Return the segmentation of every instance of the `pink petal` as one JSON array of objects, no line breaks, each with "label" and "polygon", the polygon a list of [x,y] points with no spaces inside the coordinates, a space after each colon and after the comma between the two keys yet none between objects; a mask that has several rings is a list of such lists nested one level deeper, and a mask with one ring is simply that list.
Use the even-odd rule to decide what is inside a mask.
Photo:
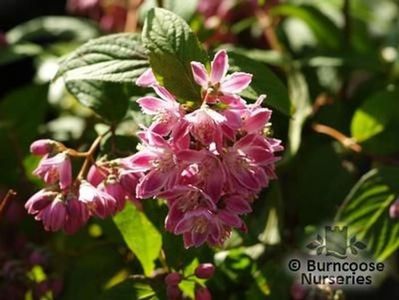
[{"label": "pink petal", "polygon": [[267,151],[267,149],[255,146],[254,147],[250,147],[247,149],[245,149],[245,153],[254,161],[258,164],[265,164],[273,162],[275,159],[274,155],[271,152]]},{"label": "pink petal", "polygon": [[163,99],[169,102],[176,102],[176,100],[174,96],[165,88],[160,86],[155,86],[153,87],[157,95],[161,97]]},{"label": "pink petal", "polygon": [[237,216],[233,214],[224,211],[220,211],[217,216],[226,224],[233,227],[240,227],[242,223],[241,219]]},{"label": "pink petal", "polygon": [[240,196],[236,195],[238,196],[233,196],[226,199],[226,209],[237,214],[248,213],[252,211],[252,209],[248,201],[248,200],[245,199],[244,196]]},{"label": "pink petal", "polygon": [[226,123],[230,128],[237,129],[241,127],[242,121],[240,116],[238,112],[236,111],[228,110],[228,109],[224,111],[223,110],[223,114],[227,120]]},{"label": "pink petal", "polygon": [[150,96],[146,96],[146,97],[139,98],[137,101],[141,108],[143,112],[147,114],[152,115],[159,113],[161,110],[165,108],[165,102],[155,97]]},{"label": "pink petal", "polygon": [[154,75],[151,68],[148,68],[136,81],[136,85],[144,87],[148,87],[157,83]]},{"label": "pink petal", "polygon": [[177,235],[181,234],[188,231],[192,228],[194,219],[192,217],[188,216],[187,216],[184,218],[179,222],[177,224],[174,230],[174,233]]},{"label": "pink petal", "polygon": [[141,151],[129,157],[129,161],[131,165],[132,170],[139,172],[144,172],[151,168],[152,166],[152,161],[158,156],[152,152],[146,151]]},{"label": "pink petal", "polygon": [[72,168],[70,159],[67,155],[64,160],[59,167],[59,175],[60,185],[61,189],[64,189],[68,187],[72,184]]},{"label": "pink petal", "polygon": [[207,229],[206,231],[202,232],[197,232],[193,231],[192,234],[192,240],[195,247],[198,247],[202,245],[207,239],[209,235],[209,233]]},{"label": "pink petal", "polygon": [[269,120],[271,115],[271,111],[267,109],[259,109],[251,115],[245,120],[244,124],[243,129],[249,133],[256,132],[258,132],[264,128]]},{"label": "pink petal", "polygon": [[241,169],[243,170],[238,170],[232,174],[241,184],[250,189],[255,190],[259,189],[259,184],[255,176],[251,171],[246,169]]},{"label": "pink petal", "polygon": [[138,197],[143,199],[152,197],[158,193],[159,193],[166,183],[167,179],[166,175],[163,173],[157,170],[152,170],[145,176],[137,186],[137,195]]},{"label": "pink petal", "polygon": [[224,78],[227,73],[229,66],[228,61],[228,57],[226,51],[227,50],[221,50],[216,53],[216,54],[211,64],[211,76],[210,80],[212,84],[215,84],[219,82]]},{"label": "pink petal", "polygon": [[192,163],[199,163],[204,159],[206,155],[205,153],[206,152],[193,150],[189,149],[185,149],[187,150],[182,150],[177,153],[176,156],[179,160],[181,160]]},{"label": "pink petal", "polygon": [[151,131],[159,135],[164,136],[168,135],[170,133],[171,129],[174,124],[173,124],[169,122],[164,122],[154,121],[149,128],[149,131]]},{"label": "pink petal", "polygon": [[92,165],[89,170],[87,177],[87,180],[94,186],[98,186],[105,178],[105,171],[101,171],[99,170],[101,169],[94,165]]},{"label": "pink petal", "polygon": [[204,65],[202,63],[196,62],[191,62],[191,67],[194,79],[196,82],[198,84],[204,88],[204,89],[207,88],[209,79],[208,80],[208,75]]},{"label": "pink petal", "polygon": [[242,72],[236,72],[232,74],[224,78],[225,79],[221,82],[221,86],[220,89],[222,92],[231,93],[238,93],[248,87],[252,79],[252,74],[250,74]]}]

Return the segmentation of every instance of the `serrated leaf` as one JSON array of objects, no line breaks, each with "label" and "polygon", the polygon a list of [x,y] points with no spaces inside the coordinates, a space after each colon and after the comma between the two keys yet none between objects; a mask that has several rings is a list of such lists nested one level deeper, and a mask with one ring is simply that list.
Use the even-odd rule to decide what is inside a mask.
[{"label": "serrated leaf", "polygon": [[77,49],[65,59],[61,63],[56,77],[62,76],[66,82],[84,80],[89,80],[132,83],[149,67],[146,52],[141,43],[139,35],[132,33],[122,33],[120,34],[114,34],[91,40]]},{"label": "serrated leaf", "polygon": [[266,94],[267,96],[265,104],[274,108],[286,115],[291,115],[291,106],[286,86],[281,81],[268,67],[267,65],[261,62],[252,60],[244,55],[236,52],[233,50],[228,52],[230,65],[232,71],[240,71],[253,74],[253,78],[250,86],[240,94],[244,97],[255,101],[261,94]]},{"label": "serrated leaf", "polygon": [[135,206],[128,202],[125,209],[114,217],[114,221],[131,251],[136,255],[144,270],[145,276],[151,276],[155,268],[155,261],[158,257],[160,253],[162,245],[162,238],[159,232],[149,220],[144,213],[138,210]]},{"label": "serrated leaf", "polygon": [[154,8],[148,12],[142,32],[142,39],[145,46],[149,51],[150,63],[153,71],[159,82],[169,90],[181,100],[188,101],[200,101],[201,97],[200,86],[195,83],[191,70],[190,61],[198,61],[208,65],[208,57],[194,34],[188,25],[182,18],[167,10],[159,8]]},{"label": "serrated leaf", "polygon": [[384,168],[374,169],[363,176],[353,188],[338,212],[336,219],[338,224],[348,226],[351,232],[356,235],[359,240],[364,241],[365,245],[370,251],[374,258],[381,261],[387,259],[393,252],[399,248],[399,223],[389,217],[389,207],[395,200],[396,196],[399,192],[399,188],[397,182],[399,182],[399,168],[391,167],[382,167]]}]

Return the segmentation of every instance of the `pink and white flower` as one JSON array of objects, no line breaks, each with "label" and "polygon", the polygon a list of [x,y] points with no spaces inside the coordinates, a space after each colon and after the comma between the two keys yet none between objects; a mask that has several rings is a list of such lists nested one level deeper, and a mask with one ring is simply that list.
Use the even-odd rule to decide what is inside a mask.
[{"label": "pink and white flower", "polygon": [[169,135],[171,132],[174,139],[179,139],[185,131],[186,125],[183,119],[184,111],[173,95],[168,92],[165,88],[157,86],[153,86],[154,90],[160,98],[150,96],[146,96],[139,99],[137,101],[144,113],[155,117],[154,123],[147,129],[163,136]]},{"label": "pink and white flower", "polygon": [[214,103],[218,100],[229,102],[239,101],[236,95],[248,87],[252,79],[252,75],[244,72],[235,72],[227,76],[229,65],[226,50],[219,50],[211,63],[211,70],[208,74],[208,72],[203,64],[199,62],[191,62],[191,66],[194,78],[194,79],[202,88],[205,93],[205,100],[209,103]]},{"label": "pink and white flower", "polygon": [[57,154],[53,156],[45,155],[40,162],[37,168],[32,172],[37,176],[43,179],[45,183],[49,184],[53,184],[58,182],[62,190],[70,186],[72,182],[72,171],[71,162],[69,156],[64,152]]}]

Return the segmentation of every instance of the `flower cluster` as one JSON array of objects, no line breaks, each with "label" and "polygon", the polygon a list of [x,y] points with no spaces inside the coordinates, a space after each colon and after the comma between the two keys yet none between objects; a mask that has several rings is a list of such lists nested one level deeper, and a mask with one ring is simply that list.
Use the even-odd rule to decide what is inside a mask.
[{"label": "flower cluster", "polygon": [[63,230],[67,233],[74,233],[87,222],[91,216],[105,218],[123,209],[127,198],[135,200],[133,191],[140,175],[126,169],[124,159],[102,162],[96,162],[90,169],[86,179],[80,174],[76,180],[72,179],[71,151],[62,144],[52,140],[38,140],[31,145],[31,152],[36,155],[43,156],[38,166],[33,173],[42,179],[47,184],[44,188],[36,193],[26,202],[25,207],[29,213],[35,215],[35,219],[43,222],[45,229],[51,231]]},{"label": "flower cluster", "polygon": [[[119,32],[124,31],[127,18],[128,8],[127,2],[123,1],[107,0],[67,0],[67,9],[70,13],[83,16],[87,16],[97,22],[102,30],[109,32]],[[139,0],[138,6],[141,2]]]},{"label": "flower cluster", "polygon": [[27,211],[43,223],[46,230],[56,231],[62,229],[69,234],[75,232],[92,216],[103,218],[122,210],[127,199],[134,201],[141,199],[158,198],[166,200],[169,210],[165,223],[166,229],[174,234],[183,236],[185,247],[200,246],[206,242],[212,245],[221,245],[233,228],[245,230],[245,223],[241,220],[242,215],[251,212],[251,204],[261,189],[267,186],[270,180],[276,177],[274,170],[278,157],[274,154],[283,149],[279,140],[267,137],[266,132],[272,111],[261,106],[264,95],[252,104],[247,104],[238,94],[250,84],[252,75],[238,71],[227,76],[229,66],[227,52],[221,49],[215,56],[209,73],[200,62],[191,62],[194,81],[202,87],[202,101],[196,106],[189,106],[179,103],[174,95],[158,84],[151,70],[146,71],[137,81],[137,85],[152,87],[157,95],[143,97],[137,100],[143,112],[154,117],[152,124],[137,134],[141,142],[138,152],[130,156],[110,161],[102,160],[92,164],[87,174],[80,172],[77,179],[73,180],[70,156],[76,152],[53,140],[39,140],[31,145],[32,154],[44,156],[34,173],[48,185],[31,197],[26,204]]},{"label": "flower cluster", "polygon": [[245,225],[240,216],[251,211],[251,204],[261,189],[267,186],[270,179],[275,178],[275,163],[278,159],[274,153],[283,150],[279,140],[265,136],[265,130],[269,123],[271,111],[261,106],[265,96],[261,96],[254,104],[248,104],[238,94],[250,85],[252,75],[240,71],[227,75],[229,65],[226,50],[220,50],[215,56],[209,73],[200,62],[192,62],[191,66],[194,79],[202,88],[202,102],[196,107],[188,107],[179,103],[176,98],[163,87],[158,84],[150,69],[137,80],[138,86],[151,86],[159,97],[147,96],[137,100],[144,113],[154,116],[154,122],[138,134],[142,142],[140,151],[129,158],[132,170],[143,173],[137,184],[136,194],[138,198],[161,198],[166,200],[169,210],[165,225],[167,230],[177,235],[183,235],[185,247],[198,246],[206,242],[212,245],[221,245],[234,227],[245,231]]}]

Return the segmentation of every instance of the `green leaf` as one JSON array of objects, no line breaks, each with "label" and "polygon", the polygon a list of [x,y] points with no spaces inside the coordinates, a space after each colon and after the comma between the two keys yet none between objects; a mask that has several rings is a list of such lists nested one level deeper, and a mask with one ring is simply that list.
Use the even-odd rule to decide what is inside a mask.
[{"label": "green leaf", "polygon": [[[391,167],[383,167],[378,169],[374,169],[365,174],[353,188],[345,200],[336,217],[336,223],[347,226],[353,235],[354,233],[359,241],[363,241],[375,259],[381,261],[387,259],[393,252],[399,248],[399,223],[395,220],[391,219],[389,215],[389,207],[394,202],[399,191],[399,168]],[[361,245],[356,243],[355,246],[360,249],[363,249]]]},{"label": "green leaf", "polygon": [[45,38],[49,39],[49,38],[65,40],[72,41],[70,40],[84,42],[99,35],[99,31],[94,24],[85,20],[73,17],[59,16],[47,16],[34,19],[21,24],[8,31],[6,35],[9,43],[12,44],[19,42],[32,42],[42,40]]},{"label": "green leaf", "polygon": [[121,300],[139,300],[156,299],[154,290],[149,285],[142,283],[136,282],[130,279],[128,279],[113,287],[107,290],[101,295],[100,300],[112,300],[116,299]]},{"label": "green leaf", "polygon": [[191,61],[197,61],[208,65],[208,58],[197,38],[183,19],[171,12],[160,8],[154,8],[148,12],[145,22],[142,34],[142,39],[144,44],[149,51],[150,63],[151,67],[159,82],[180,99],[186,101],[200,101],[201,97],[201,87],[194,82],[190,64]]},{"label": "green leaf", "polygon": [[364,101],[364,103],[356,110],[352,120],[351,129],[352,136],[359,142],[363,142],[384,131],[389,124],[396,118],[399,116],[398,102],[399,94],[397,91],[382,91],[372,95]]},{"label": "green leaf", "polygon": [[302,5],[302,6],[291,4],[283,4],[275,7],[271,9],[271,14],[276,15],[292,17],[297,18],[305,22],[312,31],[320,44],[332,49],[339,49],[342,41],[342,37],[340,29],[334,24],[334,22],[325,15],[319,10],[312,6],[308,5]]},{"label": "green leaf", "polygon": [[290,157],[294,156],[298,151],[301,144],[302,133],[302,129],[306,120],[312,112],[312,108],[310,98],[308,86],[306,80],[304,76],[299,70],[294,69],[289,72],[288,77],[288,84],[289,96],[292,102],[294,112],[290,121],[289,126],[289,143],[287,151],[287,156]]},{"label": "green leaf", "polygon": [[398,106],[399,93],[397,89],[390,91],[382,91],[375,94],[366,99],[362,106],[357,109],[352,119],[351,128],[351,132],[356,141],[360,142],[364,150],[367,152],[379,155],[386,155],[397,152],[399,149],[399,140],[397,137],[397,130],[399,127],[399,104]]},{"label": "green leaf", "polygon": [[56,77],[63,76],[65,82],[85,80],[95,80],[102,81],[131,83],[141,75],[148,67],[148,61],[145,49],[142,46],[139,35],[130,33],[120,33],[106,36],[92,40],[81,46],[65,59],[61,62],[59,70]]},{"label": "green leaf", "polygon": [[291,106],[288,95],[287,89],[278,77],[268,68],[266,64],[253,60],[241,54],[234,51],[228,52],[232,72],[233,71],[241,71],[253,74],[252,85],[240,94],[247,99],[255,100],[262,94],[267,94],[266,105],[269,105],[286,115],[290,115],[291,111]]},{"label": "green leaf", "polygon": [[129,106],[129,93],[126,85],[112,82],[83,80],[81,81],[67,81],[66,86],[69,92],[76,97],[81,104],[92,109],[96,113],[105,120],[110,123],[114,123],[120,120],[125,116]]},{"label": "green leaf", "polygon": [[162,245],[162,239],[161,235],[158,231],[148,219],[145,214],[137,209],[138,208],[128,202],[124,210],[114,217],[114,221],[121,233],[127,245],[137,257],[143,268],[146,276],[151,276],[155,268],[155,261],[158,257],[160,253]]}]

